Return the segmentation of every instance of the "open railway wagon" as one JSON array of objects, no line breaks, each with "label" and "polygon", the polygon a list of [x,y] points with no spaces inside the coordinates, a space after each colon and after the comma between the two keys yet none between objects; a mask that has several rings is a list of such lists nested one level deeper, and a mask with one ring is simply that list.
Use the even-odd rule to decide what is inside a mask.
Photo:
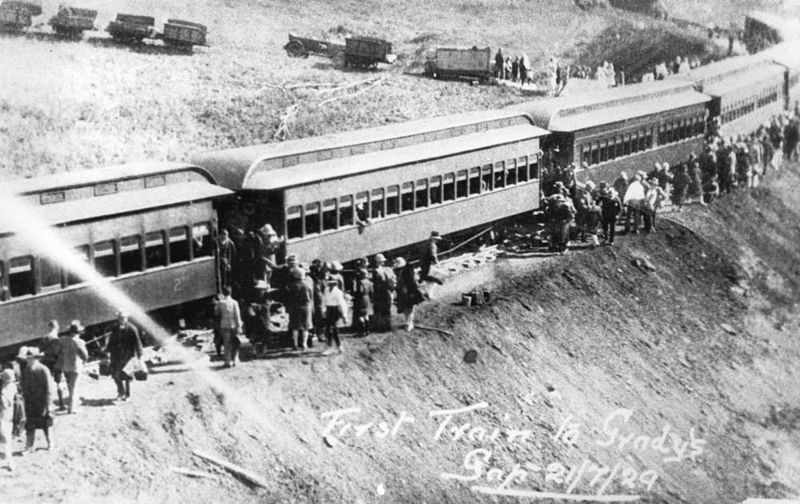
[{"label": "open railway wagon", "polygon": [[41,2],[35,1],[5,0],[0,5],[0,31],[13,32],[21,31],[26,28],[32,26],[32,17],[41,15],[42,11]]},{"label": "open railway wagon", "polygon": [[283,47],[289,57],[301,57],[306,58],[311,54],[333,57],[345,51],[345,44],[319,40],[306,37],[301,37],[289,32],[289,42]]},{"label": "open railway wagon", "polygon": [[612,182],[623,170],[630,174],[640,170],[649,171],[655,162],[667,162],[672,165],[685,162],[691,152],[698,154],[703,150],[703,140],[706,129],[706,108],[710,98],[696,91],[690,82],[672,81],[658,81],[614,88],[601,92],[522,103],[511,108],[523,111],[531,115],[536,125],[552,132],[543,143],[546,165],[557,165],[564,167],[575,162],[577,178],[582,181],[591,180]]},{"label": "open railway wagon", "polygon": [[140,43],[146,38],[154,38],[156,33],[153,27],[155,23],[155,18],[148,16],[144,16],[124,14],[117,14],[116,19],[110,22],[106,29],[113,39],[122,43]]},{"label": "open railway wagon", "polygon": [[90,9],[70,7],[61,5],[55,16],[51,17],[49,23],[57,35],[66,38],[79,39],[85,30],[95,30],[95,21],[98,14],[96,10]]},{"label": "open railway wagon", "polygon": [[724,138],[748,135],[773,116],[782,112],[785,107],[785,86],[786,68],[758,55],[729,58],[693,69],[687,73],[674,74],[669,80],[687,80],[692,82],[697,90],[711,97],[709,112],[712,117],[718,117],[721,123],[719,134]]},{"label": "open railway wagon", "polygon": [[[174,313],[177,317],[180,308],[194,303],[204,307],[217,290],[216,235],[216,214],[213,202],[230,194],[229,190],[213,184],[213,179],[199,167],[177,163],[145,163],[68,173],[13,181],[10,189],[31,208],[30,214],[38,216],[52,227],[61,241],[147,312]],[[115,309],[99,296],[92,286],[44,256],[10,229],[0,229],[0,329],[0,350],[41,337],[48,319],[57,319],[65,328],[72,319],[79,319],[86,326],[97,326],[114,319]]]},{"label": "open railway wagon", "polygon": [[236,191],[238,199],[220,208],[220,228],[253,231],[268,223],[286,239],[285,254],[295,254],[302,261],[309,262],[314,259],[347,262],[380,252],[393,251],[426,240],[433,229],[445,234],[471,229],[535,210],[539,207],[539,178],[540,141],[548,132],[534,126],[527,115],[518,111],[502,110],[459,114],[319,137],[205,153],[193,158],[193,162],[205,167],[223,187]]},{"label": "open railway wagon", "polygon": [[386,40],[370,37],[350,37],[345,40],[344,65],[348,66],[364,68],[373,67],[380,63],[393,64],[396,59],[396,55],[392,53],[392,44]]}]

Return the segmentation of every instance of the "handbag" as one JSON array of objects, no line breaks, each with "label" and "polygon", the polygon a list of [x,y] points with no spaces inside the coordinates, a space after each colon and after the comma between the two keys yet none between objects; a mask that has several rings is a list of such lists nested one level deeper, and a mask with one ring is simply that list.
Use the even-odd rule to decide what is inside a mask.
[{"label": "handbag", "polygon": [[129,360],[123,368],[122,371],[124,374],[137,380],[137,381],[141,381],[146,380],[147,370],[143,363],[139,358],[134,356]]}]

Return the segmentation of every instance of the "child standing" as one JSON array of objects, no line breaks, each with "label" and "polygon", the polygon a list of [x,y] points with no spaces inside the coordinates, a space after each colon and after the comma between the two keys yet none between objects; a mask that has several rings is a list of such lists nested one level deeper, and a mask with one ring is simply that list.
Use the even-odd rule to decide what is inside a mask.
[{"label": "child standing", "polygon": [[347,304],[343,293],[336,278],[332,279],[327,282],[329,288],[324,295],[326,310],[326,326],[327,344],[329,348],[335,339],[338,353],[342,353],[342,347],[338,329],[346,324]]}]

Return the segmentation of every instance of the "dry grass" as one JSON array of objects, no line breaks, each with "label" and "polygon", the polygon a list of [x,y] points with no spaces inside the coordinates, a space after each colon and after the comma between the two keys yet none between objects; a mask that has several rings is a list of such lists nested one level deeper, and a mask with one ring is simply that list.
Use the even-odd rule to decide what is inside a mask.
[{"label": "dry grass", "polygon": [[[305,1],[271,0],[178,0],[167,5],[153,0],[116,0],[112,3],[88,0],[80,6],[99,9],[97,26],[104,28],[117,12],[155,15],[157,27],[168,17],[180,17],[209,25],[209,48],[199,48],[193,56],[177,55],[152,46],[134,49],[107,44],[102,33],[87,34],[94,42],[60,42],[46,36],[0,37],[0,145],[0,173],[22,176],[93,167],[141,159],[183,159],[200,150],[272,141],[287,106],[300,103],[288,137],[303,137],[409,119],[503,106],[522,99],[516,92],[501,87],[471,86],[462,82],[438,82],[408,74],[420,71],[427,51],[437,46],[501,46],[510,54],[526,51],[540,68],[551,54],[576,56],[574,48],[581,44],[586,47],[618,23],[643,22],[615,12],[586,13],[577,9],[571,0],[488,0],[380,2],[376,0]],[[377,35],[391,40],[400,57],[397,66],[378,70],[388,78],[368,92],[318,105],[335,94],[306,89],[290,94],[268,85],[310,81],[346,85],[377,74],[343,70],[340,62],[318,57],[291,60],[282,49],[289,31],[308,36],[340,39],[349,34]],[[55,2],[49,3],[38,21],[44,23],[55,10]]]}]

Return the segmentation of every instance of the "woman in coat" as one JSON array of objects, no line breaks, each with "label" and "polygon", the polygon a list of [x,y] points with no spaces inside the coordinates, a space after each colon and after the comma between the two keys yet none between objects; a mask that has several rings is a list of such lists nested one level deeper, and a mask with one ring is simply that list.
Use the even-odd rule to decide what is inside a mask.
[{"label": "woman in coat", "polygon": [[397,303],[398,311],[405,315],[406,323],[406,330],[410,331],[414,329],[414,315],[415,307],[423,301],[425,297],[419,285],[414,267],[406,262],[402,257],[398,257],[394,262],[394,266],[397,272]]},{"label": "woman in coat", "polygon": [[13,436],[12,438],[14,406],[14,400],[17,390],[14,372],[10,369],[4,369],[0,375],[0,445],[6,466],[13,471],[14,467],[12,456]]}]

